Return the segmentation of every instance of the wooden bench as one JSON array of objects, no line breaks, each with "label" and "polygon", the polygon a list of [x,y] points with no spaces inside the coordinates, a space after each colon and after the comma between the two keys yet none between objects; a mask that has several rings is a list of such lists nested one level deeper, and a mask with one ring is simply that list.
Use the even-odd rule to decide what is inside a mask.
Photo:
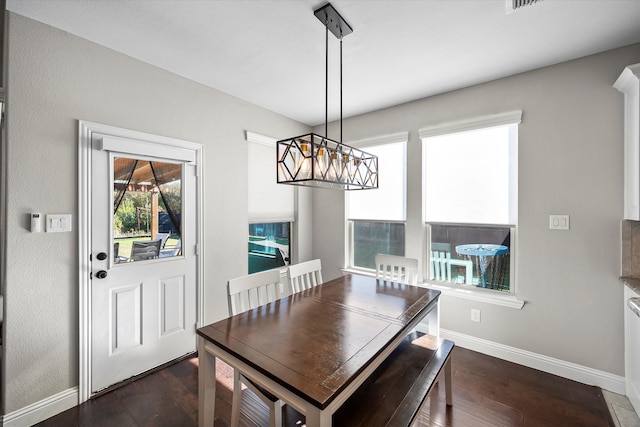
[{"label": "wooden bench", "polygon": [[405,427],[411,425],[441,373],[445,374],[446,404],[452,406],[451,381],[451,363],[450,356],[454,346],[454,342],[415,332],[411,332],[378,368],[333,415],[333,426],[382,426]]}]

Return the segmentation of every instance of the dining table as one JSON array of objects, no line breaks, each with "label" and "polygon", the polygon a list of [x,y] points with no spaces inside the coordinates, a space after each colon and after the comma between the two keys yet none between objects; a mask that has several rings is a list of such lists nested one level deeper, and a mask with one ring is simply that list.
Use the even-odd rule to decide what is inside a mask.
[{"label": "dining table", "polygon": [[327,427],[332,425],[332,415],[375,370],[411,331],[428,316],[430,333],[437,336],[440,291],[416,286],[387,281],[364,275],[347,274],[309,289],[282,298],[270,303],[202,327],[197,330],[199,365],[199,427],[214,425],[216,393],[216,358],[222,360],[253,382],[279,398],[305,416],[306,427]]}]

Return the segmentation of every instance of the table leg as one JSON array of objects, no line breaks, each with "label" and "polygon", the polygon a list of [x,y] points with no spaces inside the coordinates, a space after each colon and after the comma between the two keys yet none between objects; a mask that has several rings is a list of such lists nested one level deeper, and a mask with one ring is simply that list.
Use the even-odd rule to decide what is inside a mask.
[{"label": "table leg", "polygon": [[323,411],[315,407],[312,407],[307,410],[305,415],[306,421],[306,427],[332,427],[332,415],[328,410]]},{"label": "table leg", "polygon": [[451,356],[445,363],[444,371],[445,377],[445,383],[446,405],[448,406],[452,406],[452,377]]},{"label": "table leg", "polygon": [[439,306],[440,302],[439,298],[435,306],[426,316],[428,327],[428,333],[433,336],[440,337],[439,330],[440,332],[440,315]]},{"label": "table leg", "polygon": [[198,394],[199,398],[198,415],[198,423],[199,427],[214,427],[216,389],[216,363],[215,356],[207,351],[205,347],[206,341],[200,336],[198,336],[198,355],[199,359],[198,378]]}]

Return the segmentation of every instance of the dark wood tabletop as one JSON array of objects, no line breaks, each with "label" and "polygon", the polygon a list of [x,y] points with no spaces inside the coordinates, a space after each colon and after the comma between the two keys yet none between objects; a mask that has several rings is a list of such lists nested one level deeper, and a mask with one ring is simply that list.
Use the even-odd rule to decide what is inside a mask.
[{"label": "dark wood tabletop", "polygon": [[384,281],[369,277],[356,275],[346,275],[299,293],[198,329],[197,333],[207,341],[214,344],[315,406],[322,410],[343,390],[385,349],[397,338],[404,335],[437,304],[440,291]]}]

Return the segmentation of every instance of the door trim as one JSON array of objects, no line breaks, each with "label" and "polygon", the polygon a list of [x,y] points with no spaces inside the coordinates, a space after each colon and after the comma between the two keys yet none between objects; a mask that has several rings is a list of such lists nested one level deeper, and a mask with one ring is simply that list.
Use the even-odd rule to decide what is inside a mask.
[{"label": "door trim", "polygon": [[91,283],[89,276],[91,269],[89,258],[91,251],[91,231],[92,227],[91,194],[92,185],[91,178],[91,141],[94,134],[110,137],[134,140],[170,150],[195,151],[196,177],[196,241],[198,255],[196,271],[196,313],[197,327],[203,326],[205,316],[204,303],[204,243],[203,162],[204,147],[200,144],[91,122],[78,120],[78,198],[78,240],[79,278],[79,403],[83,403],[91,397],[91,334],[92,330],[91,319]]}]

